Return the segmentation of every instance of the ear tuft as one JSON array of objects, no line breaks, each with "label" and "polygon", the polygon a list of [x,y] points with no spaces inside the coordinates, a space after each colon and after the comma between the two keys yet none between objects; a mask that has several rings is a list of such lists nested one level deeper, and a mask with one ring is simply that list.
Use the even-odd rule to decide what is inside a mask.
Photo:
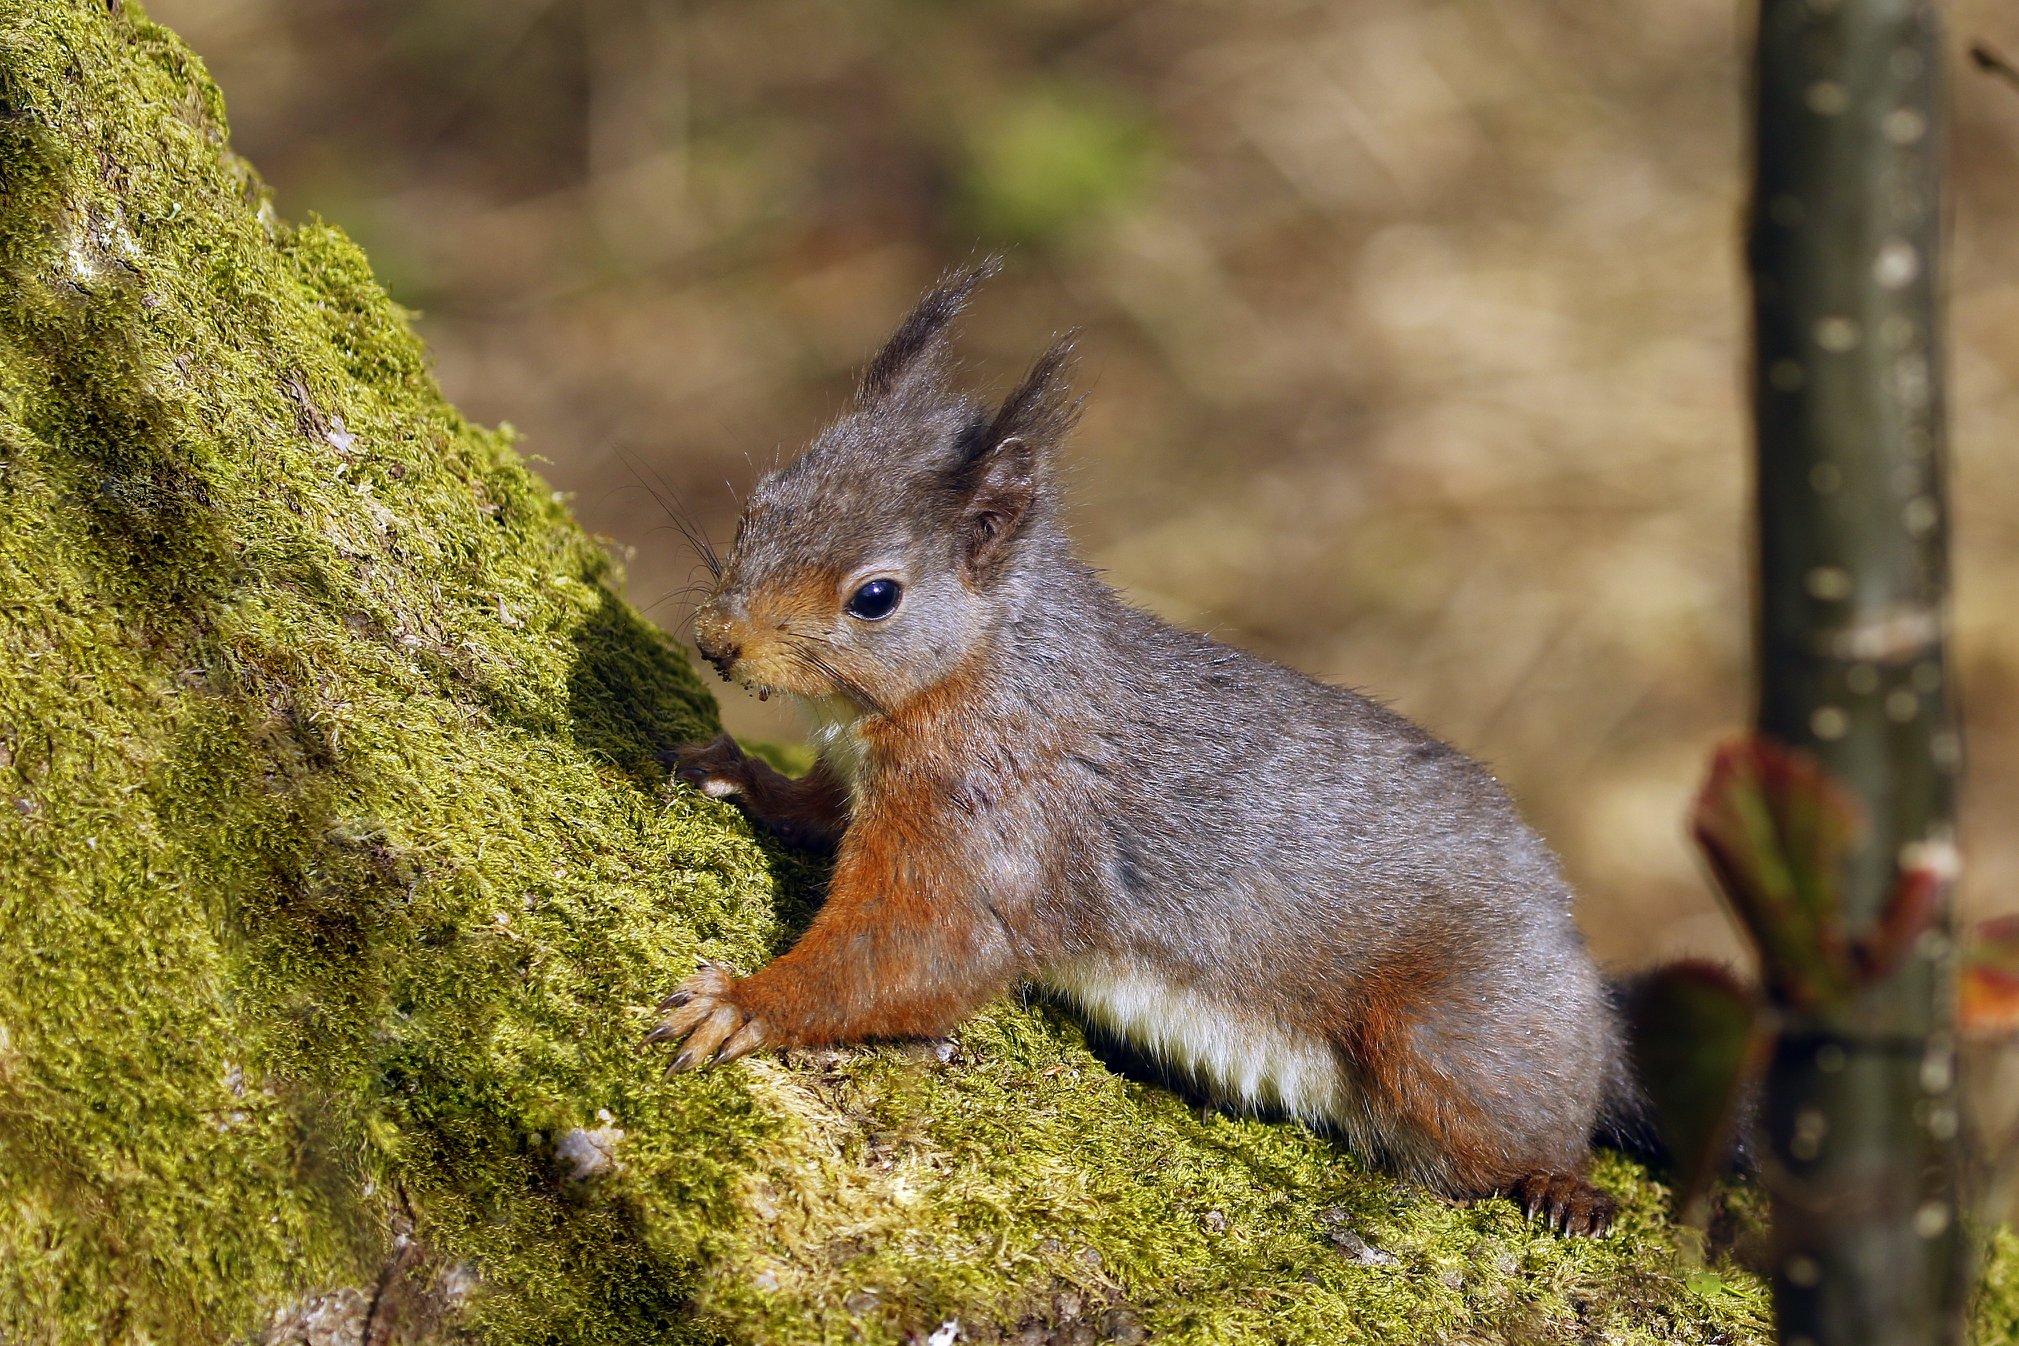
[{"label": "ear tuft", "polygon": [[1051,453],[1078,416],[1081,401],[1073,396],[1070,375],[1074,337],[1068,333],[1043,353],[986,427],[979,428],[959,477],[965,498],[961,528],[961,559],[970,579],[986,579],[997,567],[1030,516],[1047,501]]},{"label": "ear tuft", "polygon": [[984,450],[1011,438],[1021,438],[1033,444],[1042,453],[1049,453],[1078,420],[1083,400],[1074,396],[1071,382],[1077,330],[1061,335],[1040,355],[1019,385],[1006,398],[981,440]]},{"label": "ear tuft", "polygon": [[888,395],[909,374],[919,368],[937,368],[943,365],[946,332],[955,317],[964,309],[975,288],[1001,270],[1001,258],[991,255],[972,267],[946,273],[918,303],[862,373],[857,388],[857,405],[867,405]]}]

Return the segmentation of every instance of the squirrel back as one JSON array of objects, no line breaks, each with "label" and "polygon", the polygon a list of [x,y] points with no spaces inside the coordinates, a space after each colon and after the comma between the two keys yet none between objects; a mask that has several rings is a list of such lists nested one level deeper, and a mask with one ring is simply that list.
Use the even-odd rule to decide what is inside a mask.
[{"label": "squirrel back", "polygon": [[1077,415],[1066,342],[1055,343],[994,410],[951,387],[945,334],[986,267],[948,278],[921,302],[863,374],[852,410],[752,493],[734,544],[696,621],[697,643],[726,679],[804,698],[821,722],[821,766],[790,782],[719,741],[682,750],[681,776],[796,838],[836,845],[828,902],[794,949],[746,979],[710,967],[670,998],[659,1039],[684,1039],[680,1069],[766,1047],[939,1033],[1018,981],[1036,982],[1236,1106],[1280,1109],[1336,1129],[1357,1150],[1456,1196],[1511,1192],[1561,1229],[1592,1233],[1609,1220],[1610,1202],[1585,1179],[1593,1125],[1624,1079],[1618,1018],[1570,915],[1571,894],[1553,857],[1485,768],[1374,701],[1134,610],[1074,556],[1061,520],[1056,452]]}]

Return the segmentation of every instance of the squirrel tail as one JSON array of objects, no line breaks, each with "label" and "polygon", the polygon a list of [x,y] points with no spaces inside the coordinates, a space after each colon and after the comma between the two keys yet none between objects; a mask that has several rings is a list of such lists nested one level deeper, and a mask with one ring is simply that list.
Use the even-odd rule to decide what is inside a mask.
[{"label": "squirrel tail", "polygon": [[[1647,1031],[1637,1008],[1646,986],[1666,969],[1655,968],[1627,977],[1607,978],[1605,989],[1616,1021],[1624,1026],[1624,1047],[1615,1057],[1592,1136],[1593,1144],[1620,1152],[1658,1170],[1673,1171],[1676,1158],[1662,1139],[1654,1102],[1636,1062],[1643,1057],[1637,1035]],[[1751,1140],[1760,1100],[1760,1084],[1753,1080],[1738,1098],[1729,1146],[1723,1166],[1727,1174],[1749,1174],[1757,1167]]]},{"label": "squirrel tail", "polygon": [[1668,1168],[1672,1162],[1656,1126],[1653,1103],[1636,1065],[1633,1007],[1641,978],[1607,978],[1604,988],[1614,1021],[1624,1027],[1621,1049],[1614,1054],[1592,1140],[1594,1145],[1612,1149],[1653,1167]]}]

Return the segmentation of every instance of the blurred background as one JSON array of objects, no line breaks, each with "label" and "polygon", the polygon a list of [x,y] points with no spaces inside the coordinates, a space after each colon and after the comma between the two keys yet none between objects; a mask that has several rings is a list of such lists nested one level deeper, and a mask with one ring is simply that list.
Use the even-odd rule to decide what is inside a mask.
[{"label": "blurred background", "polygon": [[[510,423],[582,520],[626,558],[633,599],[669,630],[682,626],[694,559],[624,459],[661,473],[719,540],[731,534],[738,491],[841,407],[855,368],[940,270],[999,247],[1010,261],[966,323],[969,376],[1003,390],[1054,330],[1080,326],[1091,405],[1072,447],[1078,537],[1116,584],[1157,612],[1382,698],[1492,764],[1568,862],[1597,952],[1616,962],[1739,952],[1682,832],[1711,745],[1747,715],[1740,102],[1747,7],[1732,0],[1283,0],[956,4],[927,0],[149,0],[207,61],[229,98],[236,147],[273,183],[284,216],[324,215],[360,238],[395,297],[414,308],[448,394],[474,419]],[[1966,904],[1974,915],[2019,909],[2019,299],[2019,90],[1969,69],[1960,47],[1977,38],[2019,54],[2019,10],[1957,0],[1954,364],[1957,644],[1971,758]],[[796,737],[781,710],[725,688],[724,717],[739,734]]]}]

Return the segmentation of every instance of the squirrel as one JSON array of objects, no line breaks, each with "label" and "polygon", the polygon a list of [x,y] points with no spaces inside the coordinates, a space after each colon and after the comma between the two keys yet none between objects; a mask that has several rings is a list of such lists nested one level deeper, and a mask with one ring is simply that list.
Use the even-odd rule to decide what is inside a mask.
[{"label": "squirrel", "polygon": [[798,698],[813,717],[818,764],[795,780],[742,753],[728,736],[675,750],[676,776],[711,796],[729,798],[790,842],[835,850],[826,902],[791,950],[748,977],[707,962],[665,1000],[648,1042],[680,1042],[669,1075],[765,1049],[944,1035],[992,997],[1031,982],[1231,1105],[1286,1113],[1330,1130],[1361,1155],[1460,1200],[1507,1194],[1563,1234],[1606,1233],[1614,1202],[1588,1178],[1592,1140],[1603,1111],[1631,1097],[1619,1014],[1571,916],[1572,895],[1554,857],[1487,769],[1379,703],[1135,610],[1074,555],[1060,517],[1059,446],[1081,410],[1070,381],[1073,337],[1056,340],[993,411],[950,382],[950,327],[995,260],[941,278],[865,368],[847,413],[754,489],[693,625],[697,647],[725,680]]}]

